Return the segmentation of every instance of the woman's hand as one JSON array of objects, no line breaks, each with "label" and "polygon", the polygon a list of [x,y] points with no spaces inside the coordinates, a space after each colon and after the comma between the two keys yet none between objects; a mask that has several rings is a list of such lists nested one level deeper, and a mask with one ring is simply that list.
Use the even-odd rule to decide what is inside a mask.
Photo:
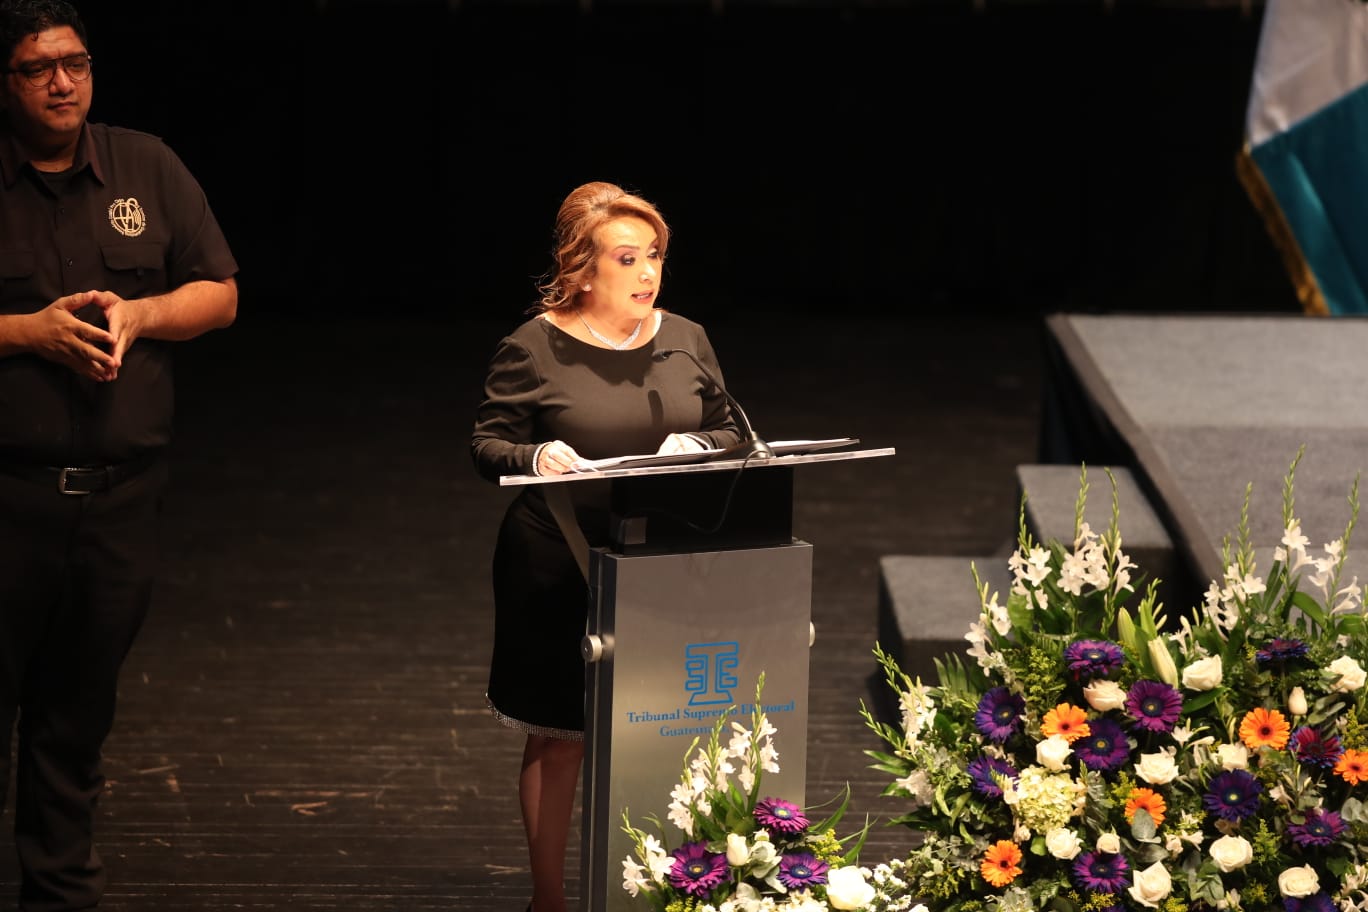
[{"label": "woman's hand", "polygon": [[669,455],[704,451],[705,447],[698,439],[686,434],[672,433],[666,437],[657,451],[657,455]]},{"label": "woman's hand", "polygon": [[542,447],[537,457],[536,473],[542,475],[560,475],[570,470],[579,459],[577,452],[567,444],[559,440],[555,440]]}]

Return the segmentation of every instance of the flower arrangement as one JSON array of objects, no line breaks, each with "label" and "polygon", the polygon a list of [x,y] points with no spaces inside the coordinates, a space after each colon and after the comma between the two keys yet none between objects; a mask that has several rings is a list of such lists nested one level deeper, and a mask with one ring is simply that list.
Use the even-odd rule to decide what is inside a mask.
[{"label": "flower arrangement", "polygon": [[719,718],[705,747],[695,739],[686,754],[681,780],[672,791],[667,818],[683,835],[682,843],[669,850],[658,817],[647,817],[661,834],[660,838],[632,825],[628,808],[623,812],[624,831],[631,836],[635,852],[623,861],[624,889],[661,912],[825,912],[830,909],[863,910],[875,891],[855,863],[868,827],[841,841],[834,833],[848,806],[849,788],[833,812],[818,823],[811,822],[807,810],[779,797],[760,797],[763,772],[780,772],[773,737],[777,732],[760,709],[764,678],[760,675],[750,729],[732,720],[730,738],[724,746],[721,733],[736,707]]},{"label": "flower arrangement", "polygon": [[1341,580],[1348,543],[1358,515],[1357,478],[1348,497],[1351,516],[1342,536],[1313,557],[1294,511],[1293,481],[1300,450],[1284,478],[1281,541],[1266,577],[1258,576],[1248,532],[1249,486],[1235,539],[1224,541],[1224,579],[1212,583],[1202,603],[1172,625],[1164,619],[1152,581],[1137,594],[1118,528],[1114,478],[1111,527],[1098,534],[1083,521],[1088,476],[1082,471],[1072,546],[1035,543],[1022,522],[1005,606],[973,572],[982,612],[966,636],[971,648],[939,659],[935,687],[911,680],[876,644],[875,655],[900,702],[901,724],[883,723],[862,705],[860,712],[888,749],[866,751],[893,779],[883,793],[910,799],[910,809],[894,820],[922,833],[919,846],[893,865],[902,892],[939,912],[1210,910],[1301,912],[1368,911],[1368,705],[1365,701],[1368,629],[1358,580]]}]

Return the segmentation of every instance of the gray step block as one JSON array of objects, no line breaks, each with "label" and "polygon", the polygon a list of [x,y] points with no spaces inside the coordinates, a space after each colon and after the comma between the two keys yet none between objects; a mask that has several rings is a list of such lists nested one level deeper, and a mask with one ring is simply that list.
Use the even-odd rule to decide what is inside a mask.
[{"label": "gray step block", "polygon": [[887,555],[880,558],[880,583],[878,625],[880,646],[897,660],[899,667],[911,677],[927,684],[938,683],[933,661],[951,652],[964,654],[970,646],[964,637],[980,614],[980,600],[975,588],[971,567],[977,569],[980,579],[989,584],[990,592],[998,592],[1000,605],[1006,603],[1012,575],[1004,557]]}]

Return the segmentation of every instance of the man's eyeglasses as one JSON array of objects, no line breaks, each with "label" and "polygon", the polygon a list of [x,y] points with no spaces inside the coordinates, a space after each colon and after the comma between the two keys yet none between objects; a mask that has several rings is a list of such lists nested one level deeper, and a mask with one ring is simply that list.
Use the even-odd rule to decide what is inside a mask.
[{"label": "man's eyeglasses", "polygon": [[26,64],[4,72],[22,75],[33,87],[44,87],[52,83],[59,65],[72,81],[83,82],[91,76],[93,58],[87,54],[78,54]]}]

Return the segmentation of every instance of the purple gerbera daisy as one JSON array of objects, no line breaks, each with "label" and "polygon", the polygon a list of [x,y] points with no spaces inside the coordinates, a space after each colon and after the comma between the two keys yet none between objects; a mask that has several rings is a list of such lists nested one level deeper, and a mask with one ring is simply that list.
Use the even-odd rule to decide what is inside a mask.
[{"label": "purple gerbera daisy", "polygon": [[979,731],[995,743],[1003,743],[1020,728],[1022,716],[1025,710],[1025,700],[1018,694],[1012,693],[1007,687],[999,686],[987,690],[980,700],[974,719],[975,724]]},{"label": "purple gerbera daisy", "polygon": [[1149,732],[1168,733],[1172,731],[1180,716],[1182,705],[1182,694],[1173,687],[1163,682],[1139,679],[1129,690],[1125,704],[1125,710],[1135,721],[1136,727]]},{"label": "purple gerbera daisy", "polygon": [[1261,666],[1273,663],[1283,663],[1291,660],[1306,657],[1308,650],[1307,644],[1301,640],[1285,638],[1275,638],[1265,646],[1257,650],[1256,659]]},{"label": "purple gerbera daisy", "polygon": [[800,807],[782,799],[767,797],[758,802],[754,811],[755,818],[761,826],[789,835],[801,833],[808,827],[809,821]]},{"label": "purple gerbera daisy", "polygon": [[1304,847],[1311,846],[1329,846],[1345,831],[1345,826],[1340,815],[1336,812],[1317,808],[1306,812],[1304,822],[1289,824],[1288,833],[1297,845]]},{"label": "purple gerbera daisy", "polygon": [[1129,743],[1120,724],[1113,719],[1103,717],[1088,721],[1090,734],[1077,739],[1073,744],[1074,751],[1083,764],[1090,769],[1100,771],[1114,771],[1119,769],[1127,762],[1129,755]]},{"label": "purple gerbera daisy", "polygon": [[701,898],[706,896],[727,877],[728,863],[724,854],[710,852],[705,842],[695,842],[680,846],[671,853],[675,860],[667,878],[671,885],[689,895]]},{"label": "purple gerbera daisy", "polygon": [[1004,760],[981,755],[968,763],[967,771],[972,781],[972,788],[981,795],[991,798],[1002,798],[1003,791],[994,776],[1004,776],[1015,781],[1019,775],[1018,771]]},{"label": "purple gerbera daisy", "polygon": [[786,853],[781,859],[778,876],[781,883],[789,889],[797,889],[825,884],[829,865],[807,852]]},{"label": "purple gerbera daisy", "polygon": [[1330,769],[1336,764],[1342,755],[1342,749],[1337,734],[1323,735],[1316,729],[1309,726],[1301,726],[1293,732],[1289,741],[1289,748],[1300,763],[1304,765]]},{"label": "purple gerbera daisy", "polygon": [[1080,888],[1098,893],[1118,894],[1124,891],[1129,883],[1130,867],[1123,855],[1096,851],[1090,851],[1079,855],[1074,861],[1072,869],[1075,881]]},{"label": "purple gerbera daisy", "polygon": [[1106,677],[1121,668],[1124,661],[1124,654],[1118,645],[1108,641],[1083,639],[1072,642],[1064,649],[1064,659],[1075,680],[1086,681]]},{"label": "purple gerbera daisy", "polygon": [[1248,771],[1240,769],[1222,771],[1211,780],[1208,791],[1203,797],[1203,806],[1215,816],[1228,821],[1239,821],[1249,817],[1257,811],[1259,796],[1263,790],[1262,784]]},{"label": "purple gerbera daisy", "polygon": [[1337,905],[1326,892],[1322,890],[1309,896],[1303,897],[1284,897],[1283,901],[1285,912],[1337,912]]}]

